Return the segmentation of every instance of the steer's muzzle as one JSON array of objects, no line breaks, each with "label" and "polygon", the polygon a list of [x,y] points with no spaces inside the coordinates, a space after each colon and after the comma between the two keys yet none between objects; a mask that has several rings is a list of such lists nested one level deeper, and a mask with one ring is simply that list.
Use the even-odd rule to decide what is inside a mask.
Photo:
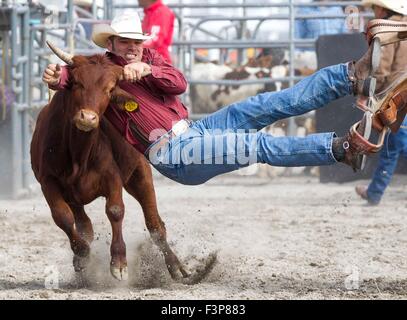
[{"label": "steer's muzzle", "polygon": [[98,127],[99,123],[99,117],[94,111],[83,109],[79,111],[78,111],[74,117],[74,122],[76,126],[79,130],[87,132],[92,130]]}]

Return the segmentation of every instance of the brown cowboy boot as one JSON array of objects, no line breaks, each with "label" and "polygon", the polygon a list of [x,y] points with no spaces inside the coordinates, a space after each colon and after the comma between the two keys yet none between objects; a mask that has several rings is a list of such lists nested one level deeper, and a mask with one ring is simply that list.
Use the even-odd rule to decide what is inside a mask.
[{"label": "brown cowboy boot", "polygon": [[[383,140],[379,146],[370,142],[369,142],[365,135],[366,135],[366,128],[369,124],[368,123],[368,119],[365,115],[361,121],[357,122],[351,127],[349,131],[344,137],[336,138],[334,140],[332,148],[335,157],[338,161],[346,164],[352,167],[355,172],[359,169],[363,170],[365,164],[366,158],[365,156],[369,154],[378,152],[380,150]],[[337,150],[341,148],[343,153]],[[370,130],[368,130],[368,135],[370,135]]]},{"label": "brown cowboy boot", "polygon": [[355,187],[355,191],[362,199],[367,200],[368,200],[368,198],[367,191],[368,187],[364,185],[358,185]]},{"label": "brown cowboy boot", "polygon": [[375,201],[369,198],[367,191],[368,191],[368,186],[364,185],[357,185],[355,188],[355,190],[356,194],[360,196],[362,199],[367,200],[369,205],[373,206],[377,206],[380,202],[380,199],[379,201]]}]

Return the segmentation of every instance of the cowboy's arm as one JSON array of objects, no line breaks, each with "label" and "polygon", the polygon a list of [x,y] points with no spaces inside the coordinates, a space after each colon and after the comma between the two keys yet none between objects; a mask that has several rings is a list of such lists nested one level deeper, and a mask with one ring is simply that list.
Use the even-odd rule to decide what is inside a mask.
[{"label": "cowboy's arm", "polygon": [[165,61],[159,53],[154,50],[151,57],[149,57],[149,63],[139,62],[128,64],[123,68],[123,72],[124,80],[131,81],[141,80],[145,76],[149,83],[157,90],[165,94],[172,95],[178,95],[185,92],[187,84],[183,74],[177,69]]},{"label": "cowboy's arm", "polygon": [[153,82],[155,87],[161,91],[167,94],[177,95],[182,94],[186,91],[187,83],[183,75],[180,71],[173,67],[168,68],[164,68],[156,66],[151,66],[152,73],[151,74],[151,78],[153,78]]},{"label": "cowboy's arm", "polygon": [[151,74],[149,77],[149,79],[154,86],[163,93],[173,95],[177,95],[181,94],[185,92],[187,87],[187,82],[182,72],[165,61],[159,53],[155,53],[152,60],[150,65],[151,69]]}]

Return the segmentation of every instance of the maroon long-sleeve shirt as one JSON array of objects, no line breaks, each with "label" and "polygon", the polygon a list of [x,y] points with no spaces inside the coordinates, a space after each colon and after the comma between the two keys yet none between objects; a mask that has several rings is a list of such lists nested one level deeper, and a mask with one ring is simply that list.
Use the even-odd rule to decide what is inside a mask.
[{"label": "maroon long-sleeve shirt", "polygon": [[[164,60],[155,50],[144,48],[142,61],[150,65],[152,73],[135,82],[120,81],[118,86],[122,89],[133,95],[138,105],[138,111],[129,112],[119,109],[117,106],[111,105],[106,110],[105,115],[109,120],[126,139],[131,144],[138,150],[144,154],[146,146],[135,138],[130,129],[130,121],[133,121],[136,127],[149,136],[157,138],[157,132],[167,132],[172,128],[173,124],[188,117],[188,112],[186,108],[179,99],[178,95],[184,93],[187,87],[187,83],[182,73]],[[49,87],[54,90],[66,89],[69,85],[69,69],[63,66],[60,83],[54,86]],[[107,51],[106,55],[117,65],[124,66],[127,64],[126,60]]]}]

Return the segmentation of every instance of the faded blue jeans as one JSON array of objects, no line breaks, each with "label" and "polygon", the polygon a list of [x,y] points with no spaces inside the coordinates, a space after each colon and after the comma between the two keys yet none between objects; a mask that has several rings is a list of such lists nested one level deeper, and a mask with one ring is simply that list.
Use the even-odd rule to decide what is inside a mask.
[{"label": "faded blue jeans", "polygon": [[379,162],[372,179],[367,190],[368,201],[373,204],[378,204],[391,180],[397,165],[398,159],[400,155],[407,156],[407,117],[406,117],[397,133],[389,133],[386,137],[380,155]]},{"label": "faded blue jeans", "polygon": [[160,142],[160,138],[146,151],[145,155],[156,169],[165,176],[182,184],[195,185],[203,183],[215,176],[245,167],[255,163],[266,163],[273,166],[316,166],[333,164],[337,162],[332,154],[332,143],[335,133],[322,133],[309,135],[305,137],[277,137],[258,131],[279,120],[293,116],[300,115],[322,107],[334,100],[352,93],[352,87],[348,77],[348,69],[347,64],[338,64],[320,70],[290,88],[277,92],[262,93],[225,107],[218,111],[192,124],[186,132],[171,139],[158,148],[153,146]]}]

